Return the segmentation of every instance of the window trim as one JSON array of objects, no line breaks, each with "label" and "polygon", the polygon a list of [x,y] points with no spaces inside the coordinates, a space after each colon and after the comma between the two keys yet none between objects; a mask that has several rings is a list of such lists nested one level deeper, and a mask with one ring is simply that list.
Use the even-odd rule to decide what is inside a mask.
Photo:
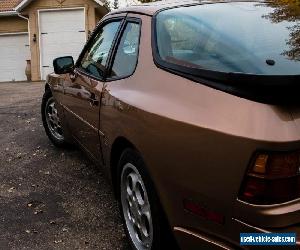
[{"label": "window trim", "polygon": [[[110,59],[112,55],[113,49],[119,36],[120,32],[122,32],[124,25],[126,21],[126,14],[125,16],[111,17],[107,19],[102,20],[96,27],[94,31],[92,33],[86,44],[80,54],[75,64],[74,69],[74,70],[79,72],[79,73],[99,81],[105,82],[107,73],[108,72]],[[101,28],[108,24],[112,22],[117,22],[115,21],[120,21],[120,25],[113,40],[112,45],[109,52],[108,59],[105,66],[106,70],[102,73],[104,73],[104,77],[97,77],[91,74],[80,68],[80,65],[86,52],[90,47],[92,45],[95,38],[98,34]]]},{"label": "window trim", "polygon": [[[162,12],[171,9],[199,6],[206,4],[228,3],[228,1],[223,2],[202,3],[194,4],[190,4],[179,6],[163,8],[155,13],[152,18],[151,29],[151,38],[152,54],[154,63],[158,68],[187,79],[236,96],[258,102],[272,104],[278,104],[296,102],[298,96],[294,94],[300,91],[300,86],[296,86],[299,81],[300,83],[300,75],[260,75],[243,73],[229,72],[223,72],[206,69],[194,69],[169,62],[166,61],[161,58],[159,52],[157,38],[157,16]],[[289,96],[284,96],[285,94]]]},{"label": "window trim", "polygon": [[140,28],[139,32],[138,45],[137,59],[133,72],[129,75],[122,76],[113,78],[109,76],[106,77],[105,81],[107,82],[111,82],[120,80],[128,78],[135,74],[139,61],[140,51],[141,39],[142,25],[142,21],[140,18],[134,17],[128,17],[128,15],[125,19],[125,21],[121,31],[120,32],[117,39],[112,51],[112,55],[109,59],[108,64],[109,66],[107,72],[108,75],[112,73],[111,72],[117,53],[121,40],[126,29],[127,24],[130,23],[134,23],[139,24]]}]

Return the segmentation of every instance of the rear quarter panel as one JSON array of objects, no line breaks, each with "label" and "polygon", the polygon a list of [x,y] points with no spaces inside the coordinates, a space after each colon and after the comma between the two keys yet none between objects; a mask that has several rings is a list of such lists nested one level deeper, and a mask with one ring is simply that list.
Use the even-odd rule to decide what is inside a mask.
[{"label": "rear quarter panel", "polygon": [[[237,97],[188,80],[161,70],[153,63],[151,44],[151,18],[147,16],[141,16],[142,22],[142,31],[139,60],[135,74],[129,78],[105,84],[100,117],[100,130],[104,133],[103,142],[104,156],[107,167],[109,168],[110,154],[111,147],[117,137],[127,138],[142,155],[146,164],[170,223],[172,227],[179,226],[197,229],[208,233],[215,234],[232,241],[231,233],[233,225],[232,218],[237,218],[266,226],[274,226],[260,207],[254,208],[241,209],[237,196],[246,170],[253,153],[259,150],[292,150],[300,148],[300,133],[292,117],[286,108],[258,103]],[[224,215],[225,223],[221,225],[208,221],[184,211],[183,206],[183,199],[192,199],[208,209]],[[279,226],[300,222],[299,211],[294,211],[294,218],[285,215],[274,223]],[[254,216],[248,218],[249,211],[253,211],[262,218],[259,222]]]}]

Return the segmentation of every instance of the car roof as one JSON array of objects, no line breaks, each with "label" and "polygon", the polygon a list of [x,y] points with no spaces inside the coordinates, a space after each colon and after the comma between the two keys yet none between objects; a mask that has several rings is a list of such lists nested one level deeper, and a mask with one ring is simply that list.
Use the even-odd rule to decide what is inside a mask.
[{"label": "car roof", "polygon": [[[138,13],[152,16],[153,15],[160,10],[170,8],[193,5],[200,5],[212,3],[220,3],[241,2],[250,2],[252,1],[250,0],[200,0],[165,0],[163,1],[159,1],[148,3],[136,5],[132,5],[132,6],[115,10],[108,14],[109,15],[117,14],[122,13]],[[264,1],[259,0],[255,0],[251,2],[262,2]]]},{"label": "car roof", "polygon": [[147,15],[153,15],[158,11],[165,8],[170,8],[185,5],[198,4],[201,2],[198,0],[163,0],[165,1],[160,1],[135,5],[133,5],[129,7],[121,8],[117,10],[111,12],[110,14],[116,14],[124,12],[139,13]]}]

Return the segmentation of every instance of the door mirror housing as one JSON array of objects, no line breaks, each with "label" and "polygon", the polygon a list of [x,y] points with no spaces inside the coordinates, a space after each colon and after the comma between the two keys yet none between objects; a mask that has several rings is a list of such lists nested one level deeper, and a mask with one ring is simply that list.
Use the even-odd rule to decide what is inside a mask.
[{"label": "door mirror housing", "polygon": [[57,58],[53,61],[54,71],[57,74],[62,74],[71,73],[73,71],[74,67],[74,61],[72,56],[68,56],[64,57]]}]

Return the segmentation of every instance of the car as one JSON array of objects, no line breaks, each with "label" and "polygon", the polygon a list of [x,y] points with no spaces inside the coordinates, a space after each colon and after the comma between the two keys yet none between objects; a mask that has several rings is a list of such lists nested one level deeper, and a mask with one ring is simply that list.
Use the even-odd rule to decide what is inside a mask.
[{"label": "car", "polygon": [[72,57],[63,56],[54,60],[54,72],[47,77],[41,112],[46,133],[52,142],[59,147],[75,144],[80,146],[95,163],[102,167],[110,181],[119,204],[126,234],[133,249],[240,249],[255,249],[256,246],[244,246],[240,244],[240,233],[283,232],[294,232],[298,233],[297,246],[300,246],[300,178],[299,174],[300,158],[299,59],[299,40],[292,40],[296,18],[273,21],[279,7],[270,2],[224,1],[166,1],[129,7],[113,11],[105,16],[92,34],[75,63]]}]

